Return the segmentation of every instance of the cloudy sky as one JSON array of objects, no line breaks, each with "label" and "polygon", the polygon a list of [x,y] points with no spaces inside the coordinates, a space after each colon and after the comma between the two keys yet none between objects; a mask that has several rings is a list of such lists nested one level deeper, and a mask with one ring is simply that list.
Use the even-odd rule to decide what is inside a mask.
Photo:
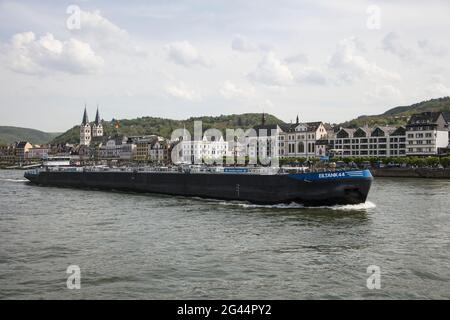
[{"label": "cloudy sky", "polygon": [[344,2],[317,0],[255,0],[119,1],[104,0],[66,1],[0,1],[0,124],[35,128],[47,131],[63,131],[80,122],[85,102],[92,119],[98,103],[103,119],[154,116],[181,119],[193,116],[267,111],[288,122],[298,114],[301,120],[339,122],[364,114],[378,114],[394,106],[409,104],[432,98],[450,95],[450,2],[446,0],[421,1],[417,0],[378,1],[348,0]]}]

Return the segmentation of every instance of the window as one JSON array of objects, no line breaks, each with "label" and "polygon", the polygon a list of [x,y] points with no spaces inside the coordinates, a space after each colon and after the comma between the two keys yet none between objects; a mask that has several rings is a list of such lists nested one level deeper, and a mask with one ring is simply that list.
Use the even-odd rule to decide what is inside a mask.
[{"label": "window", "polygon": [[289,153],[294,153],[295,152],[294,147],[295,149],[295,145],[294,144],[290,144],[289,143],[288,148]]}]

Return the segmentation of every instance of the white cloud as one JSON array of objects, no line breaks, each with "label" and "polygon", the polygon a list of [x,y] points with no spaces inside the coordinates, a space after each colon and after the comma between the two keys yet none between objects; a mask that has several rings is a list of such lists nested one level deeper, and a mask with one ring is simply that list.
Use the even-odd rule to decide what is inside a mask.
[{"label": "white cloud", "polygon": [[257,50],[257,46],[252,43],[249,42],[244,36],[240,35],[236,35],[232,41],[231,46],[233,50],[243,52],[252,52]]},{"label": "white cloud", "polygon": [[273,52],[268,52],[270,53],[265,54],[262,60],[254,71],[248,74],[248,78],[253,81],[256,82],[271,86],[284,86],[292,84],[294,78],[291,71],[287,65],[277,58]]},{"label": "white cloud", "polygon": [[397,73],[386,70],[380,67],[375,63],[369,61],[364,57],[358,53],[358,42],[352,37],[343,40],[339,43],[335,51],[330,60],[329,65],[330,68],[338,71],[338,81],[351,83],[356,80],[365,77],[375,78],[387,80],[393,80],[395,81],[400,79],[400,77]]},{"label": "white cloud", "polygon": [[232,50],[233,50],[245,53],[256,52],[266,52],[271,51],[273,50],[273,46],[268,44],[262,43],[257,44],[250,41],[245,37],[239,34],[232,39],[231,46]]},{"label": "white cloud", "polygon": [[300,64],[304,64],[308,62],[308,58],[307,55],[301,53],[299,54],[291,55],[284,59],[285,62],[289,64],[294,64],[298,63]]},{"label": "white cloud", "polygon": [[414,56],[414,52],[410,49],[404,46],[402,43],[398,34],[393,32],[390,32],[383,38],[382,43],[382,48],[386,51],[398,56],[401,58],[405,59],[409,59],[413,57]]},{"label": "white cloud", "polygon": [[166,88],[166,93],[173,97],[183,100],[192,101],[200,101],[201,97],[198,93],[191,89],[187,88],[187,87],[184,83],[180,83],[177,85],[173,85]]},{"label": "white cloud", "polygon": [[302,84],[317,85],[325,85],[330,84],[330,80],[326,72],[318,68],[308,67],[303,67],[296,75],[296,80],[297,82]]},{"label": "white cloud", "polygon": [[245,88],[241,86],[237,86],[237,85],[229,81],[225,81],[225,82],[222,86],[219,91],[221,95],[227,99],[240,98],[250,98],[255,96],[255,91],[254,87],[251,87]]},{"label": "white cloud", "polygon": [[269,99],[265,99],[260,103],[260,107],[264,109],[262,110],[269,110],[274,108],[275,106],[273,102]]},{"label": "white cloud", "polygon": [[448,49],[447,47],[443,45],[437,44],[429,40],[419,40],[417,43],[419,48],[425,53],[433,56],[442,57],[448,54]]},{"label": "white cloud", "polygon": [[121,28],[102,15],[100,11],[85,11],[81,10],[80,13],[81,16],[80,29],[72,29],[71,32],[74,36],[91,44],[92,47],[106,52],[130,54],[134,56],[138,55],[145,56],[148,54],[135,42],[134,42],[129,34],[125,29]]},{"label": "white cloud", "polygon": [[450,96],[450,87],[443,83],[437,82],[439,83],[435,83],[428,85],[425,89],[425,93],[431,98],[443,97]]},{"label": "white cloud", "polygon": [[[100,11],[97,10],[92,12],[86,11],[81,10],[81,24],[79,30],[83,33],[92,33],[99,37],[108,39],[118,37],[127,37],[128,33],[101,15]],[[74,29],[75,31],[78,29]]]},{"label": "white cloud", "polygon": [[166,45],[165,48],[168,57],[171,62],[187,67],[198,65],[206,67],[210,67],[210,63],[207,59],[200,55],[198,51],[192,44],[187,41],[183,41],[179,42],[176,42]]},{"label": "white cloud", "polygon": [[[49,2],[0,0],[0,61],[0,104],[15,106],[14,110],[0,110],[0,118],[6,124],[35,125],[37,118],[42,129],[60,131],[78,121],[79,113],[72,111],[86,99],[104,105],[104,116],[132,118],[146,114],[185,119],[191,115],[223,113],[223,107],[230,112],[261,112],[260,102],[269,99],[273,102],[273,113],[287,121],[300,112],[305,121],[321,120],[339,122],[361,114],[378,114],[394,104],[381,101],[385,95],[396,99],[396,90],[383,85],[400,89],[406,104],[446,94],[450,84],[450,59],[444,53],[450,46],[445,32],[450,26],[448,15],[450,1],[441,0],[431,6],[424,2],[382,1],[382,32],[366,29],[366,4],[353,2],[343,7],[327,2],[288,0],[281,5],[271,1],[261,5],[260,1],[221,2],[203,2],[202,9],[185,3],[150,3],[141,1],[125,4],[117,2],[73,1],[82,8],[80,30],[65,29],[65,6],[55,6]],[[58,52],[76,51],[67,44],[72,38],[87,44],[101,63],[87,56],[78,60]],[[15,33],[33,30],[35,39],[21,49],[10,50],[10,39]],[[335,48],[342,35],[356,36],[343,48]],[[172,42],[186,40],[195,49],[171,47]],[[60,72],[76,72],[98,72],[93,75],[84,77],[64,75]],[[29,77],[9,69],[35,74],[52,74],[45,77]],[[146,57],[136,54],[135,46],[140,46],[148,52]],[[195,110],[181,107],[197,99]],[[214,68],[203,69],[206,59],[212,60]],[[444,78],[438,81],[430,80],[431,74],[441,74]],[[47,33],[53,34],[55,39],[38,40]],[[272,59],[265,56],[269,51],[276,52]],[[271,43],[273,50],[260,44]],[[403,81],[395,81],[400,73]],[[395,31],[394,36],[388,36],[390,31]],[[410,55],[409,59],[399,58]]]},{"label": "white cloud", "polygon": [[4,53],[11,69],[17,72],[29,74],[44,74],[53,71],[57,71],[74,74],[86,74],[98,72],[104,66],[104,60],[93,51],[89,44],[72,38],[66,41],[62,41],[55,39],[53,35],[48,33],[38,39],[33,32],[17,33],[12,37],[11,41],[4,46]]},{"label": "white cloud", "polygon": [[403,97],[400,91],[397,87],[390,85],[382,85],[380,86],[374,86],[370,91],[366,92],[365,97],[367,102],[378,104],[392,105],[393,104],[399,103],[402,101]]}]

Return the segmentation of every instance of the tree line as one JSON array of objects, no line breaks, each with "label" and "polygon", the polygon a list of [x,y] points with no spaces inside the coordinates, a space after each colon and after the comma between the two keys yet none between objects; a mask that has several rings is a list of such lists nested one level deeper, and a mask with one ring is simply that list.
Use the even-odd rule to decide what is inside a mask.
[{"label": "tree line", "polygon": [[[390,164],[395,165],[402,165],[418,167],[437,167],[440,165],[446,168],[450,168],[450,156],[444,156],[440,157],[436,156],[422,157],[416,156],[394,157],[354,157],[348,156],[350,157],[331,157],[328,162],[336,162],[341,161],[347,164],[354,163],[359,166],[369,163],[372,165],[377,165],[381,164],[388,165]],[[304,163],[308,161],[314,163],[320,161],[318,158],[292,157],[286,157],[280,159],[280,165],[287,165],[293,163]]]}]

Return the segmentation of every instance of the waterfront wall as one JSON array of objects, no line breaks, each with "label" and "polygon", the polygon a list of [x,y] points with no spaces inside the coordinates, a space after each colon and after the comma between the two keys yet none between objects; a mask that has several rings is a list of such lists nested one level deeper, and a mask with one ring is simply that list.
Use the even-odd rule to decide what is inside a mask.
[{"label": "waterfront wall", "polygon": [[373,177],[392,177],[429,178],[450,179],[450,168],[445,169],[425,168],[373,168],[369,170],[371,170]]}]

